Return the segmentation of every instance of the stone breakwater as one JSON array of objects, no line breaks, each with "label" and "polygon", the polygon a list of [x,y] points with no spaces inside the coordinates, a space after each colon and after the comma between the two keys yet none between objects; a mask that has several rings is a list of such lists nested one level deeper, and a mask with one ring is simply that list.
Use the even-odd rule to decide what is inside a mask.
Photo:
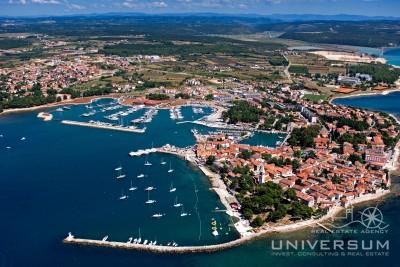
[{"label": "stone breakwater", "polygon": [[244,238],[238,239],[225,243],[213,245],[195,246],[179,246],[175,247],[173,246],[151,245],[138,244],[132,243],[113,241],[108,241],[88,239],[77,238],[68,236],[63,241],[64,243],[77,245],[88,246],[106,247],[130,250],[142,251],[154,253],[169,254],[179,254],[202,253],[212,253],[239,246],[240,245],[251,240],[251,238]]},{"label": "stone breakwater", "polygon": [[145,129],[141,129],[134,127],[124,127],[120,126],[108,125],[103,123],[89,122],[82,122],[76,121],[64,120],[60,122],[63,124],[77,126],[86,127],[97,128],[111,130],[123,131],[127,132],[140,133],[144,133],[145,131]]}]

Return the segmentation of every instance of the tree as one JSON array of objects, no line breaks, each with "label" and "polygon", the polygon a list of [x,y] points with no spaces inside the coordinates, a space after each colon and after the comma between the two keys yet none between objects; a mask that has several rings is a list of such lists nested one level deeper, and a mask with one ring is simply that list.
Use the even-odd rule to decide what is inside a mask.
[{"label": "tree", "polygon": [[214,95],[212,94],[208,94],[205,96],[205,100],[209,101],[214,100]]},{"label": "tree", "polygon": [[252,225],[255,227],[259,227],[263,225],[264,224],[264,220],[259,216],[258,216],[252,221]]},{"label": "tree", "polygon": [[212,155],[208,156],[208,157],[206,161],[206,164],[209,165],[213,165],[213,164],[216,159],[216,157]]},{"label": "tree", "polygon": [[284,194],[287,199],[292,200],[297,200],[296,191],[292,188],[290,188],[286,190]]}]

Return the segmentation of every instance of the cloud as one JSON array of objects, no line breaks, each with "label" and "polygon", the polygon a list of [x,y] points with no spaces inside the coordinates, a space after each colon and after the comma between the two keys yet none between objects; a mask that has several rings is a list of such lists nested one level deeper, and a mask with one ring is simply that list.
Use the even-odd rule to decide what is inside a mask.
[{"label": "cloud", "polygon": [[168,4],[166,2],[162,1],[154,1],[156,2],[152,2],[151,5],[151,6],[159,8],[164,8],[168,7]]},{"label": "cloud", "polygon": [[32,3],[39,4],[60,4],[62,3],[56,0],[31,0]]}]

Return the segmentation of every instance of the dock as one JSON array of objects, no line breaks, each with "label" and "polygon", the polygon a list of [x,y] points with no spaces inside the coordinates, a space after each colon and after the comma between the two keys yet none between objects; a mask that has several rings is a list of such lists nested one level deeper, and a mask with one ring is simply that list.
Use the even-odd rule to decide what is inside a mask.
[{"label": "dock", "polygon": [[177,246],[157,245],[153,245],[123,242],[118,241],[100,240],[89,239],[77,238],[69,234],[63,241],[63,243],[68,244],[86,246],[106,247],[111,248],[116,248],[120,249],[142,251],[154,253],[165,254],[179,254],[202,253],[212,253],[231,248],[236,247],[250,240],[250,238],[241,238],[228,242],[214,245],[192,246]]},{"label": "dock", "polygon": [[127,127],[112,125],[104,123],[94,122],[83,122],[67,120],[62,120],[61,122],[62,124],[78,126],[96,128],[111,130],[122,131],[126,132],[139,133],[144,133],[146,129],[142,129],[134,127],[133,126]]}]

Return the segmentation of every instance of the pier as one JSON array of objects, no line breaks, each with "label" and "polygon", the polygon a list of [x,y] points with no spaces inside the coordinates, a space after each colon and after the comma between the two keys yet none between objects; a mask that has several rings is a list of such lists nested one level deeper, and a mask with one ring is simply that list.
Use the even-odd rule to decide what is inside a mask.
[{"label": "pier", "polygon": [[131,157],[138,156],[146,155],[152,153],[165,153],[172,154],[190,161],[194,162],[195,160],[195,154],[193,150],[193,147],[191,146],[185,148],[181,148],[173,146],[167,144],[161,147],[157,148],[140,149],[136,151],[132,151],[128,153]]},{"label": "pier", "polygon": [[100,240],[88,239],[76,238],[72,235],[68,235],[63,241],[63,243],[67,244],[87,246],[105,247],[122,249],[131,250],[142,251],[154,253],[169,254],[177,254],[200,253],[212,253],[231,248],[236,247],[248,241],[252,238],[245,237],[228,242],[220,244],[213,245],[193,246],[177,246],[157,245],[153,245],[124,242],[116,241]]},{"label": "pier", "polygon": [[104,123],[88,122],[83,122],[66,120],[62,120],[61,123],[64,124],[78,126],[87,127],[104,129],[111,130],[123,131],[127,132],[140,133],[144,133],[145,131],[145,129],[140,129],[132,126],[128,127],[118,126],[113,125]]}]

